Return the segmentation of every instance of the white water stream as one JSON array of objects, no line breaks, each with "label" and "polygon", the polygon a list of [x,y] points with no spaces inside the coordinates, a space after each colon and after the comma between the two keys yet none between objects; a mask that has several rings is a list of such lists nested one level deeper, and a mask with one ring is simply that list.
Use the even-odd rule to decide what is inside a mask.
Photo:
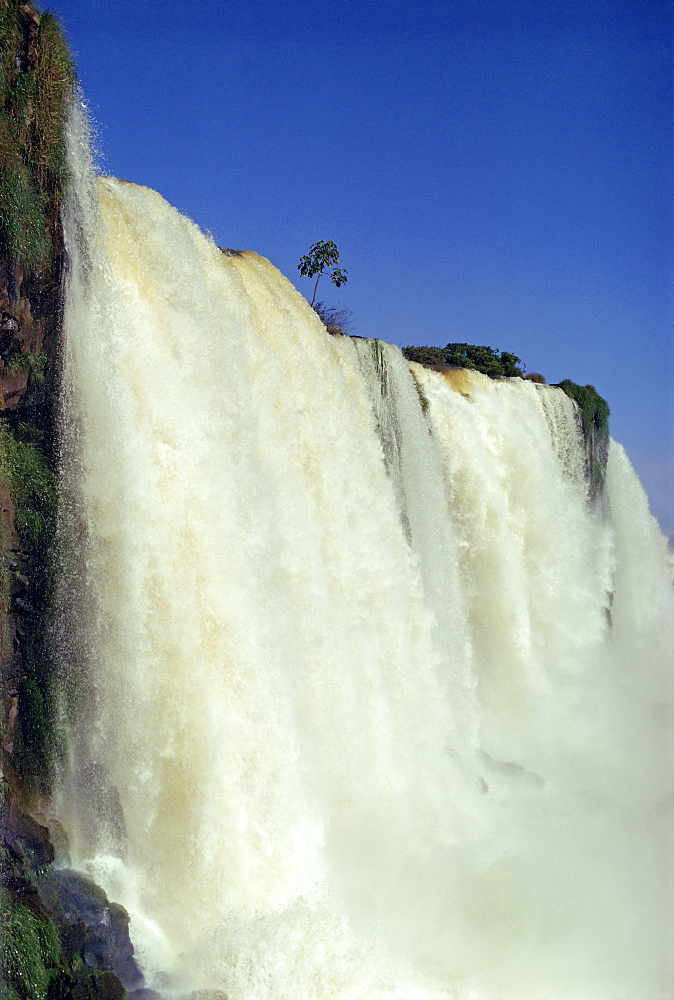
[{"label": "white water stream", "polygon": [[89,871],[132,915],[132,935],[151,984],[167,995],[219,989],[231,1000],[651,1000],[670,995],[667,965],[671,907],[671,566],[643,492],[620,446],[611,443],[605,508],[588,503],[574,404],[558,389],[463,372],[443,374],[407,364],[395,347],[379,342],[329,336],[307,303],[272,265],[253,253],[226,255],[156,193],[106,177],[88,183],[84,167],[69,221],[72,280],[67,312],[64,472],[74,499],[63,517],[64,533],[78,532],[79,562],[63,611],[76,715],[72,769],[58,805],[77,865]]}]

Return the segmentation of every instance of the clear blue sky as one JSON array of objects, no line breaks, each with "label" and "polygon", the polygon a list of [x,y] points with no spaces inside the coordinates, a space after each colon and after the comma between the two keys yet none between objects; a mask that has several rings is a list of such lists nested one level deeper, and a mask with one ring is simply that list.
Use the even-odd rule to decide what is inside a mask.
[{"label": "clear blue sky", "polygon": [[339,291],[327,283],[319,291],[327,304],[352,308],[354,332],[404,345],[467,341],[510,351],[552,382],[567,378],[594,385],[611,403],[613,435],[625,445],[651,497],[654,512],[668,533],[674,533],[673,171],[672,135],[674,6],[670,0],[322,0],[133,0],[53,0],[44,4],[62,18],[76,55],[81,81],[96,120],[105,172],[155,188],[224,246],[255,250],[268,257],[310,298],[312,284],[298,275],[297,260],[319,238],[337,242],[350,282]]}]

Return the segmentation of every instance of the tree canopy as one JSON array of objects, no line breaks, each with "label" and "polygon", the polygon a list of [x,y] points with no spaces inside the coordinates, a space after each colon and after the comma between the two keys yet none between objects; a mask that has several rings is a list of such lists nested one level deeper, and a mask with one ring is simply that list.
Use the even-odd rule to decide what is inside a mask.
[{"label": "tree canopy", "polygon": [[318,241],[310,247],[309,254],[302,256],[298,265],[301,276],[312,277],[317,276],[311,303],[312,307],[314,306],[319,281],[326,267],[332,267],[330,274],[330,280],[338,288],[347,283],[347,271],[333,266],[339,263],[340,259],[339,251],[334,241]]},{"label": "tree canopy", "polygon": [[520,358],[508,352],[499,352],[488,346],[471,345],[463,343],[449,343],[444,348],[423,346],[407,346],[402,349],[404,356],[409,360],[428,365],[442,365],[472,369],[493,377],[522,377],[526,369]]}]

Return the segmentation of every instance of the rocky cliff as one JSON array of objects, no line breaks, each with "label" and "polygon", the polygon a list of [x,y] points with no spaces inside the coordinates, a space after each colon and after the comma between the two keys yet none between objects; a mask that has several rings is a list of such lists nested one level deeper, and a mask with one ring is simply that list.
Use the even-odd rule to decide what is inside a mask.
[{"label": "rocky cliff", "polygon": [[76,82],[73,64],[61,28],[53,16],[17,0],[0,0],[0,755],[0,901],[2,908],[0,963],[0,1000],[121,1000],[129,990],[147,996],[128,935],[128,915],[87,878],[64,867],[54,868],[55,851],[46,818],[51,789],[65,748],[56,716],[56,669],[47,639],[55,577],[57,402],[63,277],[67,266],[61,223],[61,207],[67,184],[64,125]]}]

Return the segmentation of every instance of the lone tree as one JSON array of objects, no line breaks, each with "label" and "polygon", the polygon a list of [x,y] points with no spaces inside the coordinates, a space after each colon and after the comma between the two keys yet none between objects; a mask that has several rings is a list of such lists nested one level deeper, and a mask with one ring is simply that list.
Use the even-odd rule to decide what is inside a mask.
[{"label": "lone tree", "polygon": [[312,277],[317,275],[311,304],[313,308],[319,281],[326,268],[333,267],[329,278],[338,288],[347,283],[347,272],[334,266],[339,263],[339,251],[334,241],[319,241],[310,247],[309,254],[301,257],[298,267],[301,276]]}]

